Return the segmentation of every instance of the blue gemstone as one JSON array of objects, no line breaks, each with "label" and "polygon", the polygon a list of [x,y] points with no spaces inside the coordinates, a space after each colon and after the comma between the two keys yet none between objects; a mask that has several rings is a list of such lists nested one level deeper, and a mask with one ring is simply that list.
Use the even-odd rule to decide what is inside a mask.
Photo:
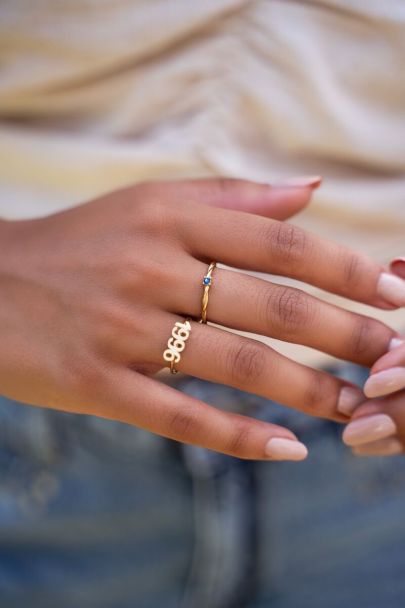
[{"label": "blue gemstone", "polygon": [[210,285],[211,283],[211,278],[207,276],[205,278],[204,276],[203,283],[205,285]]}]

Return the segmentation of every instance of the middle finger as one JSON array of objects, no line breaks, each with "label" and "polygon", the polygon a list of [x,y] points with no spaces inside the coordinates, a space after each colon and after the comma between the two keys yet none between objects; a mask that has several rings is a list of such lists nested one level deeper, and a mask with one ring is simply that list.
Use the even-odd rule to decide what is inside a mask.
[{"label": "middle finger", "polygon": [[[391,339],[395,337],[395,332],[383,323],[372,318],[351,312],[325,302],[298,289],[277,284],[238,272],[217,267],[212,274],[212,285],[209,292],[208,320],[223,326],[308,346],[342,359],[369,366],[388,350]],[[167,293],[165,304],[172,313],[183,315],[190,315],[197,318],[201,315],[202,279],[207,269],[205,264],[192,258],[186,258],[180,265],[179,280],[174,289]]]}]

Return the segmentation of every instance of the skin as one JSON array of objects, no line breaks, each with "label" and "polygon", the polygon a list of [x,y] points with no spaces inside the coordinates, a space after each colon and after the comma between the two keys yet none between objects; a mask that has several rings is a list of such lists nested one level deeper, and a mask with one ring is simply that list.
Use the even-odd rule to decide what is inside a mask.
[{"label": "skin", "polygon": [[311,195],[311,187],[273,187],[236,180],[219,180],[139,184],[104,196],[76,208],[38,220],[0,223],[0,283],[3,296],[1,310],[0,385],[2,394],[25,403],[123,421],[164,436],[246,459],[268,459],[264,447],[271,438],[297,440],[289,429],[216,408],[184,394],[152,377],[164,366],[162,355],[175,322],[193,316],[191,334],[178,367],[182,372],[253,392],[310,414],[343,422],[348,419],[337,411],[337,403],[344,381],[292,361],[259,342],[224,330],[221,325],[310,346],[347,360],[370,366],[386,352],[394,332],[384,324],[325,303],[296,289],[284,287],[217,267],[210,295],[208,318],[220,327],[199,324],[203,276],[211,259],[233,267],[290,276],[332,292],[379,307],[393,308],[377,294],[377,281],[384,268],[366,257],[280,221],[304,207]]},{"label": "skin", "polygon": [[[387,424],[387,431],[384,437],[373,441],[363,441],[360,437],[359,444],[352,446],[353,453],[359,456],[388,456],[405,453],[405,390],[394,391],[390,395],[388,386],[382,387],[380,392],[389,394],[378,396],[357,407],[352,420],[363,419],[371,421],[377,420],[374,416],[382,415],[387,416],[393,421],[392,430]],[[386,370],[395,370],[397,379],[401,379],[401,373],[404,387],[405,385],[405,343],[380,358],[371,368],[370,377]]]}]

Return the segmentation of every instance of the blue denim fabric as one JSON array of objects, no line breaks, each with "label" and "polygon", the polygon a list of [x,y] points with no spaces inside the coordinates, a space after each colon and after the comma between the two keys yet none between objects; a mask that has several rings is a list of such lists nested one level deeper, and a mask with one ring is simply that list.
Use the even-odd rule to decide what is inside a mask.
[{"label": "blue denim fabric", "polygon": [[[340,442],[341,428],[335,424],[293,412],[257,397],[194,379],[182,379],[179,388],[219,406],[289,426],[309,445],[311,456],[303,463],[248,462],[168,440],[129,426],[86,416],[77,416],[15,404],[3,398],[0,403],[0,608],[94,608],[315,608],[351,606],[358,608],[402,608],[405,604],[405,458],[375,459],[355,459]],[[347,366],[345,375],[362,382],[363,370]]]}]

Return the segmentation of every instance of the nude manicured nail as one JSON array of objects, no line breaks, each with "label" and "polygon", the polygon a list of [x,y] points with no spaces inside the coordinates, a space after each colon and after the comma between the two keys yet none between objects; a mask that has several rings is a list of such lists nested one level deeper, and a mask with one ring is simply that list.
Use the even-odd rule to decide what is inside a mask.
[{"label": "nude manicured nail", "polygon": [[392,367],[392,368],[384,370],[380,372],[372,374],[367,380],[364,386],[364,392],[367,397],[370,398],[378,397],[390,394],[402,389],[405,388],[405,367]]},{"label": "nude manicured nail", "polygon": [[322,181],[322,177],[318,176],[304,176],[298,177],[288,178],[276,183],[277,186],[282,187],[284,186],[289,187],[308,187],[315,188],[319,187]]},{"label": "nude manicured nail", "polygon": [[373,442],[361,445],[353,448],[353,452],[357,455],[362,456],[389,456],[402,453],[403,449],[402,443],[396,438],[389,438],[387,439],[383,439]]},{"label": "nude manicured nail", "polygon": [[351,416],[356,407],[365,401],[365,397],[363,393],[358,388],[347,386],[345,386],[341,389],[337,405],[337,410],[341,413],[347,416]]},{"label": "nude manicured nail", "polygon": [[404,279],[405,279],[405,257],[398,257],[391,262],[390,266],[390,270],[395,274]]},{"label": "nude manicured nail", "polygon": [[403,338],[397,338],[395,337],[391,339],[388,346],[388,351],[394,350],[395,349],[401,346],[404,346],[405,344],[405,339]]},{"label": "nude manicured nail", "polygon": [[343,434],[343,440],[347,445],[354,446],[368,443],[394,435],[397,430],[395,423],[388,415],[382,414],[378,414],[376,415],[360,418],[349,423],[346,428]]},{"label": "nude manicured nail", "polygon": [[297,441],[283,438],[271,438],[265,446],[265,452],[267,456],[275,460],[290,460],[297,461],[305,459],[308,455],[308,451],[305,445]]},{"label": "nude manicured nail", "polygon": [[397,306],[405,306],[405,280],[393,274],[385,273],[381,273],[377,286],[377,290],[379,295],[388,302]]}]

